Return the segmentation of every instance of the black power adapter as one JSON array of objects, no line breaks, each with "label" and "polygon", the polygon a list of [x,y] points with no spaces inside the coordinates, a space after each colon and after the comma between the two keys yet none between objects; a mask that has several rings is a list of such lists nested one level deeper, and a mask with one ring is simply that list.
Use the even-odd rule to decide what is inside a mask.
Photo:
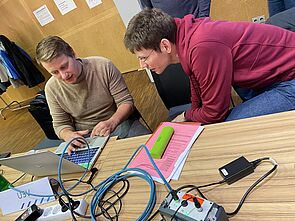
[{"label": "black power adapter", "polygon": [[224,179],[226,183],[231,184],[254,172],[254,165],[250,162],[244,157],[243,156],[231,162],[220,168],[219,169],[221,175]]}]

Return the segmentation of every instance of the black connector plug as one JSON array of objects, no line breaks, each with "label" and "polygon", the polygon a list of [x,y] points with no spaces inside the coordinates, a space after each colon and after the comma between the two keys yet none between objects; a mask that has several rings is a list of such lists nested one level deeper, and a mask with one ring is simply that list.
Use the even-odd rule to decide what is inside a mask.
[{"label": "black connector plug", "polygon": [[231,162],[220,168],[219,167],[219,171],[221,175],[224,179],[226,183],[231,184],[254,172],[254,168],[253,164],[249,162],[244,156],[241,157]]},{"label": "black connector plug", "polygon": [[172,199],[176,201],[180,199],[179,198],[177,194],[177,191],[175,190],[173,190],[169,193],[171,193]]}]

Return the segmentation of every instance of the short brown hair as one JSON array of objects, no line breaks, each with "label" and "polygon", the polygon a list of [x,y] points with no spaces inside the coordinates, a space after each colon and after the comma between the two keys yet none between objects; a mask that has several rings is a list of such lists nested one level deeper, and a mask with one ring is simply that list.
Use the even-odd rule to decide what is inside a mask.
[{"label": "short brown hair", "polygon": [[160,52],[160,43],[163,38],[167,39],[175,45],[176,28],[176,24],[174,20],[171,16],[164,12],[159,9],[145,9],[140,12],[131,19],[129,23],[124,37],[124,41],[125,47],[133,53],[142,49],[142,48],[147,49],[153,49]]},{"label": "short brown hair", "polygon": [[40,41],[37,46],[36,49],[36,59],[38,63],[43,62],[49,62],[53,60],[55,58],[63,54],[71,57],[75,57],[74,52],[71,46],[61,38],[57,36],[48,36]]}]

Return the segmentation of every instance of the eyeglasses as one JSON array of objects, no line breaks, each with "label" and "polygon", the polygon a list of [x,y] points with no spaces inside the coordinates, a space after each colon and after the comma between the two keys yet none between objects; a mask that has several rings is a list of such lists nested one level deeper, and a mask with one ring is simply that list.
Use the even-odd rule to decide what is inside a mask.
[{"label": "eyeglasses", "polygon": [[152,49],[148,55],[147,56],[139,57],[138,56],[139,61],[144,62],[148,61],[147,60],[150,56],[154,50]]}]

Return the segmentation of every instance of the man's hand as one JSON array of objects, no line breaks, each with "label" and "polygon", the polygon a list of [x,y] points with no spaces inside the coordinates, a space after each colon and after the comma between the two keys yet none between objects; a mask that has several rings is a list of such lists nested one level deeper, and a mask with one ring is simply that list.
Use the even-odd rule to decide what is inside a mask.
[{"label": "man's hand", "polygon": [[172,122],[185,122],[186,120],[185,116],[185,112],[182,113],[173,119]]},{"label": "man's hand", "polygon": [[[70,142],[72,139],[77,138],[82,138],[89,133],[89,130],[77,131],[71,131],[67,129],[63,129],[65,130],[62,130],[60,134],[61,134],[61,138],[63,138],[66,142]],[[72,151],[73,151],[77,148],[86,146],[85,145],[85,143],[81,141],[77,140],[74,140],[69,146],[67,150],[68,154],[70,155]]]},{"label": "man's hand", "polygon": [[106,136],[110,135],[111,131],[112,133],[118,125],[119,123],[120,122],[112,118],[109,119],[105,121],[102,121],[100,122],[94,127],[90,136],[92,137],[97,136]]}]

